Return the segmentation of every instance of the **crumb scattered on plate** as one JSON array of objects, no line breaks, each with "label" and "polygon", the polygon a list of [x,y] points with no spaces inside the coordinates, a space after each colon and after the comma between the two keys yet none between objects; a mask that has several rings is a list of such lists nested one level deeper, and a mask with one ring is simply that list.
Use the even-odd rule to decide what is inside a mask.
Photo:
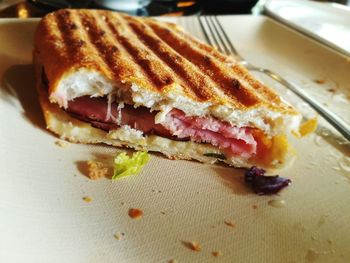
[{"label": "crumb scattered on plate", "polygon": [[169,263],[175,263],[179,262],[175,259],[172,259],[167,262]]},{"label": "crumb scattered on plate", "polygon": [[312,262],[316,261],[319,257],[319,255],[320,253],[312,248],[308,249],[308,250],[305,257],[306,262]]},{"label": "crumb scattered on plate", "polygon": [[100,162],[91,160],[87,162],[88,171],[88,175],[90,179],[95,180],[105,177],[108,175],[108,168],[104,166],[104,164]]},{"label": "crumb scattered on plate", "polygon": [[253,209],[257,209],[258,207],[258,205],[254,204],[252,206]]},{"label": "crumb scattered on plate", "polygon": [[219,257],[223,255],[224,254],[220,251],[213,251],[212,254],[214,257]]},{"label": "crumb scattered on plate", "polygon": [[188,248],[192,250],[197,252],[201,251],[201,245],[196,241],[183,241],[182,243]]},{"label": "crumb scattered on plate", "polygon": [[82,199],[86,202],[88,203],[92,201],[92,198],[88,196],[84,196]]},{"label": "crumb scattered on plate", "polygon": [[224,222],[227,226],[232,227],[232,228],[236,226],[232,221],[226,220]]},{"label": "crumb scattered on plate", "polygon": [[131,218],[133,219],[137,219],[142,217],[143,215],[143,211],[139,209],[135,208],[131,208],[128,213]]},{"label": "crumb scattered on plate", "polygon": [[55,146],[56,145],[63,148],[67,147],[69,145],[66,141],[56,140],[55,142]]},{"label": "crumb scattered on plate", "polygon": [[314,82],[318,84],[322,84],[326,83],[326,80],[324,79],[315,79]]}]

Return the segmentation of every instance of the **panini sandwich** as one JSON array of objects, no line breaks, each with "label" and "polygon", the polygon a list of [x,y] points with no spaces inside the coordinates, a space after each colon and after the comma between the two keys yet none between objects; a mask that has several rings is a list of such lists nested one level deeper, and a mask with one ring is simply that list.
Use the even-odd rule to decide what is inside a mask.
[{"label": "panini sandwich", "polygon": [[65,139],[81,143],[105,143],[110,145],[130,147],[139,150],[160,152],[172,159],[190,159],[212,163],[218,160],[237,167],[248,167],[255,165],[269,169],[283,166],[289,158],[290,149],[285,134],[298,127],[301,119],[298,113],[272,90],[253,78],[245,68],[238,64],[234,58],[220,53],[214,48],[199,41],[175,25],[148,18],[134,17],[110,11],[94,10],[74,10],[64,9],[49,14],[40,21],[35,36],[34,60],[40,100],[48,129]]}]

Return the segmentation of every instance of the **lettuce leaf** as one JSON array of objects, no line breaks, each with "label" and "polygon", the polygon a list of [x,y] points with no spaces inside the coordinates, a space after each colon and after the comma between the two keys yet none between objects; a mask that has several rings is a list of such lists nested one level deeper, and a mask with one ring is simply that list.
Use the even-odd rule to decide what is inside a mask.
[{"label": "lettuce leaf", "polygon": [[116,179],[127,176],[134,175],[138,174],[141,170],[144,165],[149,161],[150,157],[148,153],[139,151],[135,153],[130,158],[124,151],[116,156],[114,160],[114,174],[112,178],[113,180]]}]

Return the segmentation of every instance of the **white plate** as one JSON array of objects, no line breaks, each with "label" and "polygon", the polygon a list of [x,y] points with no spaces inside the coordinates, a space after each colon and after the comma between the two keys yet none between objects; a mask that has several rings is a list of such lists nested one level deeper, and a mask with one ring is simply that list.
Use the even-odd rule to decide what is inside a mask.
[{"label": "white plate", "polygon": [[[280,174],[292,178],[293,184],[278,196],[257,196],[244,186],[242,179],[243,171],[216,165],[208,165],[187,161],[173,161],[154,154],[140,175],[113,181],[106,179],[91,181],[82,174],[84,162],[91,159],[111,161],[115,153],[120,150],[100,145],[82,145],[70,144],[65,149],[55,145],[57,138],[46,130],[37,100],[31,63],[32,40],[36,21],[2,20],[0,24],[0,124],[0,262],[167,262],[172,259],[182,262],[296,262],[347,262],[350,257],[350,199],[349,168],[349,147],[337,143],[333,136],[310,135],[302,140],[293,140],[300,156],[293,167]],[[264,17],[238,16],[229,16],[220,18],[240,51],[251,61],[274,69],[303,85],[308,91],[331,105],[338,105],[336,111],[345,117],[349,117],[348,89],[350,64],[340,55]],[[193,18],[181,18],[178,22],[196,35],[202,36]],[[128,210],[133,207],[144,210],[144,216],[138,220],[129,219]],[[196,253],[184,246],[183,241],[198,241],[203,249]],[[276,87],[297,106],[305,107],[300,101],[280,87]],[[278,209],[267,204],[271,199],[284,200],[286,205]],[[312,79],[324,77],[326,82],[322,85],[315,84]],[[113,235],[118,232],[125,233],[121,240],[116,240]],[[212,255],[212,251],[221,251],[222,255],[219,260]],[[339,85],[335,92],[326,91],[335,84]],[[225,220],[234,222],[235,228],[225,225]],[[85,196],[92,197],[89,204],[81,199]]]},{"label": "white plate", "polygon": [[350,8],[339,4],[329,3],[321,3],[312,1],[298,0],[269,0],[265,6],[266,13],[290,26],[291,26],[318,40],[347,55],[350,56]]}]

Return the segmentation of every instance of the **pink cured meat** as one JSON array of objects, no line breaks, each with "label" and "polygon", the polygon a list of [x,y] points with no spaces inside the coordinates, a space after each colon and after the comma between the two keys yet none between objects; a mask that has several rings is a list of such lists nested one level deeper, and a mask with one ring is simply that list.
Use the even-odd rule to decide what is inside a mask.
[{"label": "pink cured meat", "polygon": [[134,108],[133,106],[125,104],[123,108],[120,111],[120,123],[117,122],[119,112],[118,111],[118,103],[111,103],[110,117],[108,117],[108,103],[106,98],[92,98],[88,96],[83,96],[68,102],[68,108],[65,110],[78,119],[91,123],[93,126],[107,131],[116,128],[120,125],[128,125],[133,128],[140,130],[146,134],[156,134],[168,138],[173,138],[169,131],[159,124],[156,124],[154,120],[156,112],[150,112],[148,108],[142,107]]},{"label": "pink cured meat", "polygon": [[179,110],[174,109],[167,114],[165,119],[161,124],[169,130],[174,135],[180,138],[190,137],[192,141],[209,143],[222,149],[224,149],[227,154],[232,155],[240,155],[243,157],[249,157],[256,152],[257,144],[251,132],[251,129],[245,127],[241,128],[236,127],[229,124],[210,117],[189,117]]},{"label": "pink cured meat", "polygon": [[175,109],[171,110],[166,116],[164,121],[160,123],[155,123],[155,116],[157,112],[150,112],[149,108],[141,107],[135,108],[129,104],[120,109],[120,123],[117,123],[118,110],[118,106],[115,102],[111,104],[110,115],[112,118],[108,117],[108,103],[106,98],[92,98],[88,96],[84,96],[71,101],[69,101],[67,111],[75,117],[87,122],[90,122],[93,126],[107,131],[119,127],[119,125],[128,125],[134,128],[142,131],[146,134],[156,134],[160,136],[176,140],[190,140],[200,143],[209,143],[224,150],[228,156],[235,156],[239,155],[248,158],[256,152],[257,145],[250,128],[239,128],[211,117],[190,117],[185,115],[182,111]]}]

